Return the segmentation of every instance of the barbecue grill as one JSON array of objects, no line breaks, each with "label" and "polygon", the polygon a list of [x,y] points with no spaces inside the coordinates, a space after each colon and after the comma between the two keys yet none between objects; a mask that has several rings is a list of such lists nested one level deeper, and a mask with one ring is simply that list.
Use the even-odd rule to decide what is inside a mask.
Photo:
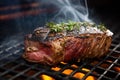
[{"label": "barbecue grill", "polygon": [[[24,47],[23,42],[21,37],[16,40],[17,37],[15,36],[12,38],[14,39],[8,42],[3,45],[0,46],[0,67],[0,80],[8,80],[6,79],[13,80],[46,80],[45,78],[49,79],[50,80],[80,80],[78,79],[85,80],[119,80],[120,78],[120,33],[119,33],[114,36],[113,37],[113,41],[110,48],[108,54],[105,56],[98,59],[87,60],[79,62],[72,61],[74,62],[66,63],[62,62],[60,63],[56,66],[55,67],[42,65],[34,63],[27,62],[27,61],[23,59],[21,55],[24,51]],[[19,34],[18,36],[23,36],[23,34]]]},{"label": "barbecue grill", "polygon": [[[3,35],[0,39],[3,39],[3,40],[0,44],[0,80],[120,80],[120,33],[118,27],[120,26],[112,27],[115,26],[109,21],[103,20],[105,21],[103,22],[107,21],[106,22],[109,26],[108,27],[112,30],[114,34],[112,43],[108,53],[104,56],[98,59],[87,59],[79,62],[73,61],[67,63],[63,62],[60,62],[58,65],[54,66],[49,66],[43,65],[36,63],[29,62],[25,60],[22,57],[23,52],[24,54],[24,45],[23,40],[26,33],[22,33],[20,32],[16,34],[16,32],[13,32],[15,35],[9,38],[6,38],[4,42],[4,36]],[[11,23],[12,21],[9,22],[9,20],[7,21],[6,19],[6,23]],[[27,15],[27,18],[25,16],[24,18],[29,19]],[[41,24],[44,24],[42,21],[41,22]],[[112,24],[113,25],[110,25],[108,24]],[[3,23],[5,23],[4,20]],[[35,14],[36,15],[39,13]],[[43,14],[42,17],[44,16]],[[14,21],[13,18],[12,20]],[[9,36],[8,33],[7,35]],[[5,29],[4,31],[6,31]],[[19,20],[20,22],[20,19]]]}]

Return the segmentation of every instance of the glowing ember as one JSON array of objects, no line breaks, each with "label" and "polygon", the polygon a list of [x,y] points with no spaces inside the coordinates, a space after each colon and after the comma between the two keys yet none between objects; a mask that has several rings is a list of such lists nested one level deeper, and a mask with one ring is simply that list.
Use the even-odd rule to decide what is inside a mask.
[{"label": "glowing ember", "polygon": [[[81,79],[86,75],[84,73],[79,72],[75,73],[76,74],[72,77],[75,77],[79,79]],[[84,80],[96,80],[95,77],[91,76],[89,76]]]},{"label": "glowing ember", "polygon": [[112,63],[114,62],[110,60],[106,60],[106,62]]},{"label": "glowing ember", "polygon": [[95,77],[91,76],[89,76],[84,80],[96,80]]},{"label": "glowing ember", "polygon": [[55,71],[58,71],[62,68],[56,67],[52,67],[51,69]]},{"label": "glowing ember", "polygon": [[56,80],[50,76],[43,74],[40,76],[40,80]]},{"label": "glowing ember", "polygon": [[116,72],[120,72],[120,67],[115,66],[114,68],[113,66],[113,70],[118,71]]},{"label": "glowing ember", "polygon": [[67,64],[68,63],[62,62],[59,63],[63,64]]},{"label": "glowing ember", "polygon": [[76,68],[78,68],[78,66],[74,64],[72,65],[71,66],[71,67]]},{"label": "glowing ember", "polygon": [[78,73],[74,73],[76,74],[72,77],[75,77],[81,79],[86,75],[80,72],[76,72]]},{"label": "glowing ember", "polygon": [[89,72],[91,70],[84,68],[81,69],[84,71]]},{"label": "glowing ember", "polygon": [[67,74],[65,75],[69,75],[74,71],[70,69],[66,69],[61,73]]}]

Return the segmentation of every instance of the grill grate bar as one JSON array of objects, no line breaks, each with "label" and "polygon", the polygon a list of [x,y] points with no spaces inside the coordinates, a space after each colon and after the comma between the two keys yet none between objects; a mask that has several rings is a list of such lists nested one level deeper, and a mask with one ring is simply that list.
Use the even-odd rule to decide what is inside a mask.
[{"label": "grill grate bar", "polygon": [[[106,60],[109,56],[107,55],[104,59],[93,67],[90,71],[91,72],[89,72],[81,79],[84,80],[96,69],[96,68]],[[109,55],[110,55],[110,54],[109,53]]]},{"label": "grill grate bar", "polygon": [[30,67],[25,70],[21,72],[20,72],[16,75],[9,79],[10,80],[12,80],[21,75],[24,75],[22,74],[31,69],[31,67]]},{"label": "grill grate bar", "polygon": [[[80,70],[86,65],[91,61],[89,61],[84,63],[80,66],[80,67],[72,72],[70,76],[73,76],[76,72]],[[67,67],[64,69],[65,70]],[[61,70],[61,72],[62,72],[62,71]]]},{"label": "grill grate bar", "polygon": [[120,57],[117,57],[119,58],[115,60],[105,71],[98,79],[99,80],[108,72],[108,69],[109,71],[118,60]]},{"label": "grill grate bar", "polygon": [[[13,71],[13,69],[15,69],[17,67],[21,65],[22,64],[19,64],[15,66],[10,69],[8,69],[4,72],[0,74],[2,76],[7,73],[11,71]],[[4,68],[4,67],[3,66],[3,68]]]}]

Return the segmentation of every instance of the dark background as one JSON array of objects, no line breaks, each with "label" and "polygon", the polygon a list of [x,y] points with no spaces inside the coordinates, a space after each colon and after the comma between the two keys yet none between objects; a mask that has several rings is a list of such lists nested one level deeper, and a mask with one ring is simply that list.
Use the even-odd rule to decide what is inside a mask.
[{"label": "dark background", "polygon": [[[22,17],[20,14],[20,16],[7,18],[2,18],[3,16],[1,15],[12,14],[19,12],[29,11],[35,8],[31,7],[27,7],[23,8],[23,7],[15,9],[0,10],[0,41],[2,41],[7,37],[14,35],[18,33],[27,33],[31,32],[34,28],[41,26],[43,26],[48,20],[49,17],[50,19],[53,15],[52,13],[51,15],[53,8],[54,10],[54,6],[52,7],[51,7],[51,11],[49,11],[47,7],[51,6],[51,5],[48,4],[48,6],[42,5],[41,2],[39,7],[38,5],[36,9],[40,9],[42,10],[43,8],[43,11],[39,12],[35,12],[35,14],[25,14],[24,12]],[[119,0],[87,0],[88,2],[89,11],[90,15],[89,17],[93,19],[93,21],[98,22],[104,23],[107,27],[108,28],[115,33],[118,33],[120,30],[119,28],[120,24],[119,20],[120,16],[120,8],[119,10],[120,5],[118,1]],[[14,5],[30,4],[35,2],[36,4],[38,0],[12,0],[12,2],[9,0],[0,0],[0,7],[2,7]]]},{"label": "dark background", "polygon": [[119,17],[120,19],[120,2],[115,0],[88,0],[89,8],[90,8],[94,10],[94,14],[91,13],[92,16],[97,16],[96,19],[96,20],[100,19],[100,21],[106,24],[110,29],[114,31],[114,29],[118,28],[117,29],[118,31],[116,32],[119,32],[120,30],[119,31],[120,22]]}]

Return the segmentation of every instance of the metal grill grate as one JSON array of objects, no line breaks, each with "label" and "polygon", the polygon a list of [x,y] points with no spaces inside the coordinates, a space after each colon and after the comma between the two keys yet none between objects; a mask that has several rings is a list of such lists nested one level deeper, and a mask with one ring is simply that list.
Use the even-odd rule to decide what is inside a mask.
[{"label": "metal grill grate", "polygon": [[111,45],[110,50],[106,56],[102,57],[99,59],[87,60],[79,62],[74,62],[66,63],[62,62],[60,63],[55,67],[47,66],[34,63],[31,63],[24,60],[21,55],[24,51],[24,46],[22,40],[22,38],[18,38],[18,36],[15,36],[11,38],[13,39],[8,42],[3,43],[5,44],[0,45],[0,80],[46,80],[43,78],[46,78],[50,80],[119,80],[120,78],[120,33],[113,35],[113,41]]}]

